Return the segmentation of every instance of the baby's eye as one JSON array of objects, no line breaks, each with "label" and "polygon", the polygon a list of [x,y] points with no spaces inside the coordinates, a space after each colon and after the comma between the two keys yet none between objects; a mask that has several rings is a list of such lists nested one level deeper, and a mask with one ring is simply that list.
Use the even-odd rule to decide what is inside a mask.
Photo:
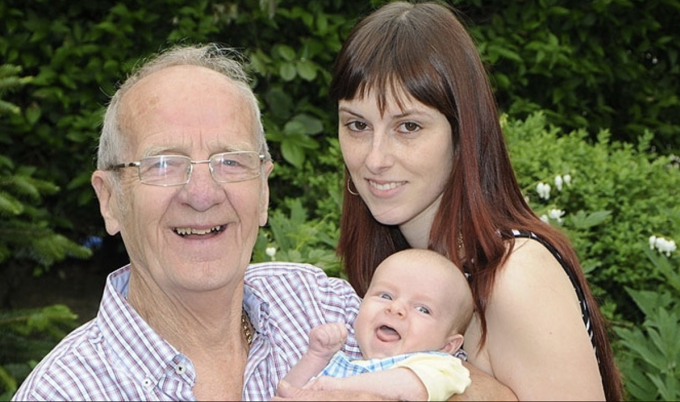
[{"label": "baby's eye", "polygon": [[350,130],[355,131],[365,131],[368,127],[369,126],[365,123],[360,121],[352,121],[346,124],[346,125]]},{"label": "baby's eye", "polygon": [[379,297],[384,299],[391,300],[392,300],[392,299],[391,295],[384,293],[383,293],[379,295]]},{"label": "baby's eye", "polygon": [[416,308],[421,313],[429,315],[430,314],[430,310],[428,308],[421,306],[420,306]]}]

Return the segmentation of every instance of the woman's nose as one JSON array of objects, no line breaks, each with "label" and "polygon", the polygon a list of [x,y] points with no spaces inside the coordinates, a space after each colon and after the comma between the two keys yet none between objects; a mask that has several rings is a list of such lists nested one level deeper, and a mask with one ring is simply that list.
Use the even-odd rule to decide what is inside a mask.
[{"label": "woman's nose", "polygon": [[393,151],[391,142],[388,135],[383,131],[376,130],[373,136],[370,144],[370,148],[366,157],[365,163],[368,169],[374,173],[378,173],[383,170],[389,167],[393,164]]}]

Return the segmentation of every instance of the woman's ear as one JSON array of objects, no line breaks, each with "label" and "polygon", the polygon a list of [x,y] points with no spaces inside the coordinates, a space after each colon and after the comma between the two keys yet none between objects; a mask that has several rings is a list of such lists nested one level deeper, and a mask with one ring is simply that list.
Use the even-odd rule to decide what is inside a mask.
[{"label": "woman's ear", "polygon": [[452,354],[458,350],[463,344],[464,340],[464,336],[458,333],[449,336],[446,340],[444,346],[439,350],[449,354]]},{"label": "woman's ear", "polygon": [[108,235],[114,235],[120,231],[120,223],[117,217],[117,213],[119,209],[117,204],[117,200],[111,177],[111,172],[99,170],[96,170],[91,177],[91,183],[99,200],[100,212],[105,222],[105,225]]}]

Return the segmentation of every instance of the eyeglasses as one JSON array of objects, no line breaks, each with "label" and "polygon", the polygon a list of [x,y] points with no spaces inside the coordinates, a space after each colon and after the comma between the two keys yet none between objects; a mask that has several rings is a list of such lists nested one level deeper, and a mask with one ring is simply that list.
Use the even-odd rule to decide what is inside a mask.
[{"label": "eyeglasses", "polygon": [[253,179],[259,176],[261,163],[265,160],[265,156],[253,151],[239,151],[237,152],[228,152],[212,155],[208,160],[194,161],[188,157],[179,155],[162,155],[146,157],[137,162],[123,163],[111,166],[108,170],[115,170],[130,167],[137,167],[140,181],[144,184],[158,186],[172,186],[183,185],[189,182],[194,164],[208,164],[212,176],[215,181],[221,183],[239,182]]}]

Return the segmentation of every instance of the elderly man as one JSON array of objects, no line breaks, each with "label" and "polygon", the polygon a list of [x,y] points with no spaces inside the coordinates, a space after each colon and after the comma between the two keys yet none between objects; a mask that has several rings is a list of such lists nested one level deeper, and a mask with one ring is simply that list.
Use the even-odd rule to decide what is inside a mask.
[{"label": "elderly man", "polygon": [[[131,263],[108,275],[98,315],[63,339],[30,374],[13,398],[19,400],[261,400],[273,397],[278,382],[307,348],[307,335],[312,326],[328,322],[353,323],[360,301],[347,282],[327,277],[320,269],[304,264],[268,263],[248,267],[259,226],[266,224],[269,193],[267,179],[273,168],[261,124],[258,104],[234,51],[211,45],[176,47],[143,64],[115,93],[105,115],[98,151],[98,166],[91,179],[109,235],[121,234]],[[360,354],[352,335],[343,350],[358,358]]]}]

